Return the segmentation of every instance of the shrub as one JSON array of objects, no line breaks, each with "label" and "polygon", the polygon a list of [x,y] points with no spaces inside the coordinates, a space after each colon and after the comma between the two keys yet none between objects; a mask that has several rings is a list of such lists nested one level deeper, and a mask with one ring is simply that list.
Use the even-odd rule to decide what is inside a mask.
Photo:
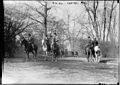
[{"label": "shrub", "polygon": [[118,57],[118,50],[117,45],[114,44],[110,42],[102,42],[101,41],[100,46],[102,53],[103,57],[114,57],[112,58]]}]

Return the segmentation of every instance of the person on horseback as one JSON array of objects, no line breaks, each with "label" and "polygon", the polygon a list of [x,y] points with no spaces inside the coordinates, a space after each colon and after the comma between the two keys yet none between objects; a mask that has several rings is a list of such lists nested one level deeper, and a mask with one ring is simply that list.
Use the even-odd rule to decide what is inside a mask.
[{"label": "person on horseback", "polygon": [[[21,46],[23,46],[23,42],[27,41],[26,40],[24,36],[22,36],[21,39]],[[24,45],[24,49],[26,52],[26,45]]]},{"label": "person on horseback", "polygon": [[96,38],[94,38],[93,43],[94,48],[96,46],[98,46],[98,40],[97,42]]},{"label": "person on horseback", "polygon": [[47,50],[49,53],[51,50],[50,42],[50,38],[47,34],[46,36],[46,40]]},{"label": "person on horseback", "polygon": [[54,33],[54,37],[53,35],[54,39],[54,43],[58,44],[58,40],[59,42],[58,38],[57,33]]},{"label": "person on horseback", "polygon": [[90,36],[88,36],[88,42],[86,46],[84,47],[87,48],[87,47],[91,49],[92,47],[92,38],[91,40]]},{"label": "person on horseback", "polygon": [[89,35],[88,37],[88,43],[85,47],[85,54],[87,54],[86,48],[89,48],[93,56],[94,56],[94,51],[93,42],[91,38],[90,37]]},{"label": "person on horseback", "polygon": [[95,53],[94,46],[98,45],[98,43],[96,39],[92,40],[89,36],[88,39],[88,43],[85,48],[85,52],[87,56],[88,60],[89,63],[89,57],[92,56],[95,58]]},{"label": "person on horseback", "polygon": [[30,34],[28,34],[28,41],[32,46],[33,48],[34,44],[34,39],[32,35]]},{"label": "person on horseback", "polygon": [[58,48],[58,40],[59,42],[58,38],[57,33],[54,33],[53,37],[52,35],[52,50],[54,50],[56,49],[53,49],[54,47],[57,48]]}]

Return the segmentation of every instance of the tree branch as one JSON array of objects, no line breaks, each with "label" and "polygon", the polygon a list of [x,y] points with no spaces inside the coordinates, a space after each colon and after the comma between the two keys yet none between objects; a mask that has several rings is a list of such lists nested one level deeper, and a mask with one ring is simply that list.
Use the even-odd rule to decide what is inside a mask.
[{"label": "tree branch", "polygon": [[39,11],[38,10],[36,7],[35,11],[41,15],[43,17],[45,17],[45,14]]},{"label": "tree branch", "polygon": [[43,25],[44,25],[44,23],[38,20],[31,17],[28,17],[31,19]]},{"label": "tree branch", "polygon": [[43,6],[46,6],[40,2],[42,1],[37,0],[35,0]]}]

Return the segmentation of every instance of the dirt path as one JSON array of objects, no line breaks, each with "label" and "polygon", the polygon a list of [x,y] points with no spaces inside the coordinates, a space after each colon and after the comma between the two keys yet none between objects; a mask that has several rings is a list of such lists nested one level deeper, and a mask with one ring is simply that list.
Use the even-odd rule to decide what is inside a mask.
[{"label": "dirt path", "polygon": [[28,62],[23,61],[26,59],[22,59],[18,58],[20,59],[11,59],[11,61],[6,63],[4,63],[4,69],[2,74],[3,74],[2,80],[3,84],[10,83],[27,83],[29,84],[34,83],[38,84],[39,83],[45,83],[56,84],[54,83],[61,84],[84,84],[89,83],[96,84],[100,83],[115,84],[117,83],[118,79],[117,75],[118,71],[118,66],[116,65],[110,65],[103,63],[98,63],[100,64],[94,63],[90,63],[82,61],[75,60],[59,59],[58,62],[44,61],[39,59],[36,61],[33,59],[32,59]]}]

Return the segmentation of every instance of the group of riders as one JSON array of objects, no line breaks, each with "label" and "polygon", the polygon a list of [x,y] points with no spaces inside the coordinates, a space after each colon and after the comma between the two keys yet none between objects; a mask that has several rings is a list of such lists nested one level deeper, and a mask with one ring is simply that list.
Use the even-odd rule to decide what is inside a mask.
[{"label": "group of riders", "polygon": [[47,47],[47,51],[52,51],[54,46],[52,45],[56,45],[58,48],[58,44],[59,40],[57,34],[58,33],[55,33],[51,34],[53,33],[49,34],[49,37],[48,35],[44,36],[43,40],[45,41],[41,43],[43,44],[42,45],[43,47],[45,43]]},{"label": "group of riders", "polygon": [[99,57],[100,55],[100,47],[98,46],[99,44],[96,38],[93,39],[93,41],[89,35],[88,38],[88,43],[85,47],[85,53],[89,59],[89,57],[92,55],[95,59],[96,55],[95,56],[96,52],[99,52]]},{"label": "group of riders", "polygon": [[[57,46],[58,48],[58,42],[59,40],[56,32],[52,34],[51,32],[48,37],[48,35],[43,35],[43,40],[42,38],[43,43],[42,41],[42,47],[47,47],[47,51],[52,51],[53,49],[51,48],[55,47],[53,45]],[[30,34],[28,34],[28,40],[27,38],[28,43],[33,47],[31,48],[34,48],[35,42],[34,37]],[[22,36],[22,41],[25,40],[24,36],[23,38]]]},{"label": "group of riders", "polygon": [[[50,52],[54,52],[52,51],[56,49],[57,53],[58,51],[59,50],[54,47],[60,48],[59,47],[59,42],[58,44],[59,40],[57,34],[58,33],[52,33],[54,34],[50,33],[48,37],[48,35],[43,35],[43,40],[42,44],[43,48],[45,45],[47,48],[47,50],[45,51]],[[88,43],[85,47],[85,52],[88,58],[89,57],[91,56],[89,55],[93,55],[94,59],[95,57],[95,47],[99,47],[98,44],[98,42],[96,38],[93,39],[93,41],[89,35],[88,39]],[[34,38],[31,34],[28,34],[28,40],[27,40],[30,45],[34,48],[35,45]],[[25,39],[24,36],[23,39]]]}]

